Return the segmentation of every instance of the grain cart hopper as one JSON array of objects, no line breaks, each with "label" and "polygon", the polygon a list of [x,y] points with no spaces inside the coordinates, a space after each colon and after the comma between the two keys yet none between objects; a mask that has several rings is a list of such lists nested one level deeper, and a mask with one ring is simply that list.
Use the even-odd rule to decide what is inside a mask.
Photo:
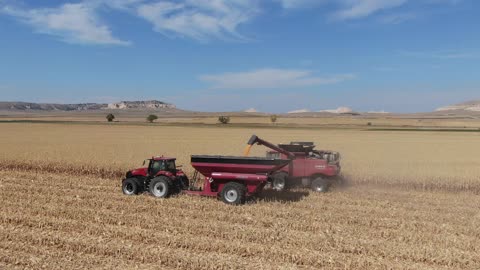
[{"label": "grain cart hopper", "polygon": [[337,152],[322,150],[314,150],[315,146],[313,142],[292,142],[289,144],[273,144],[253,135],[248,142],[245,152],[245,156],[248,156],[251,146],[256,144],[265,146],[273,150],[267,152],[267,158],[280,159],[292,159],[291,163],[272,174],[272,187],[277,190],[283,190],[288,187],[297,186],[311,187],[315,191],[322,192],[326,192],[334,181],[340,180],[338,176],[341,168],[340,163],[340,154]]},{"label": "grain cart hopper", "polygon": [[[219,197],[227,204],[241,204],[245,203],[247,197],[251,197],[260,193],[263,189],[267,182],[272,181],[272,174],[289,164],[292,160],[288,159],[245,157],[191,155],[191,164],[196,170],[191,182],[184,173],[176,168],[174,158],[159,157],[150,159],[148,167],[129,171],[122,183],[122,189],[124,194],[129,195],[135,195],[148,190],[151,195],[161,198],[165,198],[176,193],[181,193],[195,195]],[[199,174],[204,175],[203,187],[197,189],[196,184],[200,177]]]}]

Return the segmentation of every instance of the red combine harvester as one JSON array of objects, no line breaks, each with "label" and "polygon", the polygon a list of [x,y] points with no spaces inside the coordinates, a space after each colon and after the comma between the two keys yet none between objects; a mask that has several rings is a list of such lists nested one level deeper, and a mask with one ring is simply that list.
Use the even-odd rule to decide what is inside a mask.
[{"label": "red combine harvester", "polygon": [[[169,196],[180,192],[192,195],[211,196],[215,197],[219,196],[225,203],[232,204],[241,204],[245,203],[247,197],[251,197],[260,193],[269,180],[271,182],[271,175],[290,163],[290,160],[267,158],[191,155],[191,164],[196,169],[191,183],[182,170],[177,169],[175,162],[175,158],[157,157],[150,159],[148,167],[136,169],[127,172],[126,177],[122,182],[122,189],[124,194],[129,195],[136,195],[145,191],[156,197],[165,198]],[[203,188],[196,188],[196,183],[199,179],[199,174],[204,176]]]},{"label": "red combine harvester", "polygon": [[290,187],[296,186],[311,187],[314,191],[323,192],[327,191],[333,182],[339,180],[338,176],[341,170],[340,161],[340,154],[337,152],[321,150],[314,150],[315,146],[313,142],[292,142],[289,144],[283,144],[275,145],[259,138],[254,134],[248,142],[248,145],[244,155],[247,157],[251,146],[255,144],[263,145],[273,150],[267,152],[267,158],[278,159],[290,159],[293,161],[289,165],[282,168],[272,174],[272,187],[280,191]]}]

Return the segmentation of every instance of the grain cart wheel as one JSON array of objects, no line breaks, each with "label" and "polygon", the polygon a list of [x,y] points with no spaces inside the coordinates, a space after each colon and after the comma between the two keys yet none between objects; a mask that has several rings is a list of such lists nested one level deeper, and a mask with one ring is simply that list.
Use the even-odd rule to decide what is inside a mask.
[{"label": "grain cart wheel", "polygon": [[282,191],[286,189],[287,188],[287,184],[288,176],[286,173],[276,173],[278,174],[274,174],[273,177],[272,188],[277,191]]},{"label": "grain cart wheel", "polygon": [[160,198],[167,198],[170,194],[171,187],[170,182],[168,178],[164,176],[160,176],[153,179],[151,181],[149,185],[149,191],[152,196]]},{"label": "grain cart wheel", "polygon": [[317,192],[321,192],[323,193],[328,191],[330,186],[330,181],[321,177],[317,177],[312,181],[311,186],[312,190]]},{"label": "grain cart wheel", "polygon": [[230,182],[226,184],[225,185],[222,190],[220,195],[222,199],[222,201],[228,204],[238,205],[241,204],[245,204],[246,189],[244,185],[234,182]]},{"label": "grain cart wheel", "polygon": [[134,178],[126,178],[122,183],[122,190],[125,195],[137,195],[141,192],[143,191],[138,179]]}]

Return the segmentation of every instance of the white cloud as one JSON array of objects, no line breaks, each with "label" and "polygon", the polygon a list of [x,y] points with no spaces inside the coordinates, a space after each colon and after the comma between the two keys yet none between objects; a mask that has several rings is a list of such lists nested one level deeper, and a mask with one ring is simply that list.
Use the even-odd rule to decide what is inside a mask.
[{"label": "white cloud", "polygon": [[343,0],[344,4],[344,8],[338,11],[333,14],[333,18],[336,19],[341,20],[356,19],[369,16],[379,11],[393,8],[398,7],[406,3],[409,0]]},{"label": "white cloud", "polygon": [[[164,35],[172,37],[183,37],[201,41],[216,39],[248,40],[239,31],[240,26],[249,22],[261,13],[267,2],[274,2],[287,11],[294,9],[312,9],[321,6],[328,7],[329,17],[340,21],[364,18],[380,12],[402,7],[413,0],[271,0],[267,1],[255,0],[79,0],[75,3],[68,3],[52,8],[20,8],[21,4],[10,1],[0,0],[0,14],[8,14],[27,24],[31,25],[37,32],[56,36],[67,42],[74,43],[95,44],[127,45],[131,43],[114,37],[110,28],[101,20],[100,15],[105,13],[99,11],[113,11],[122,12],[145,19],[152,24],[154,30]],[[399,12],[383,12],[380,22],[393,24],[416,18],[416,13],[411,10]],[[441,4],[458,4],[462,0],[418,0],[428,5]],[[6,2],[15,4],[8,6]]]},{"label": "white cloud", "polygon": [[251,71],[232,73],[227,73],[212,75],[204,75],[200,76],[200,79],[211,84],[214,89],[266,89],[283,88],[304,87],[339,83],[348,80],[353,79],[355,76],[351,74],[344,74],[325,77],[320,77],[313,75],[311,71],[306,70],[284,69],[259,69]]},{"label": "white cloud", "polygon": [[95,14],[95,10],[92,6],[82,3],[65,4],[57,8],[21,9],[8,6],[2,8],[1,12],[12,16],[27,24],[31,25],[37,32],[57,36],[63,40],[70,43],[93,44],[116,45],[129,45],[129,42],[118,39],[113,36],[108,26],[102,23]]},{"label": "white cloud", "polygon": [[[279,3],[285,9],[296,9],[317,7],[326,4],[328,4],[337,10],[330,14],[330,17],[336,20],[343,20],[356,19],[369,16],[379,11],[399,7],[410,0],[273,0]],[[459,1],[457,0],[422,0],[425,1],[435,1],[435,3],[443,3],[453,1]]]},{"label": "white cloud", "polygon": [[[329,14],[330,19],[341,21],[346,20],[361,19],[373,15],[382,11],[386,11],[405,6],[408,2],[420,2],[429,5],[437,5],[444,4],[457,5],[464,0],[419,0],[415,1],[409,0],[272,0],[275,2],[279,3],[281,7],[287,10],[294,9],[306,9],[317,8],[321,6],[326,6],[331,7],[334,11]],[[396,24],[416,18],[415,13],[411,11],[395,14],[387,14],[379,20],[384,23]]]},{"label": "white cloud", "polygon": [[248,22],[260,12],[259,0],[184,0],[180,1],[118,0],[84,0],[74,4],[69,3],[53,8],[18,8],[19,5],[11,6],[0,5],[0,13],[11,15],[19,20],[32,26],[36,32],[57,36],[70,43],[128,45],[130,43],[114,37],[109,27],[100,21],[98,9],[114,10],[124,12],[138,16],[152,23],[154,30],[168,36],[179,36],[204,41],[215,38],[245,40],[243,36],[239,34],[238,29],[239,25]]},{"label": "white cloud", "polygon": [[173,34],[198,40],[205,41],[211,38],[242,38],[237,29],[239,25],[248,21],[258,13],[257,1],[251,0],[228,0],[186,0],[181,2],[175,2],[165,1],[153,3],[146,3],[142,4],[137,7],[137,14],[154,25],[154,30],[168,36]]}]

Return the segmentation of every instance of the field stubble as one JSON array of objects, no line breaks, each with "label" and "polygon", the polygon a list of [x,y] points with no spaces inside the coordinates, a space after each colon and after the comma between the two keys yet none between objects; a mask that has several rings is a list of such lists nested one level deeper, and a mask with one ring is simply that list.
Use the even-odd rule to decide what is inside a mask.
[{"label": "field stubble", "polygon": [[[132,126],[33,124],[0,124],[2,131],[0,135],[0,168],[21,168],[80,174],[89,174],[104,177],[118,177],[128,169],[141,166],[143,160],[154,155],[163,155],[177,157],[177,164],[181,164],[187,173],[193,173],[189,163],[190,154],[241,155],[248,139],[253,133],[272,142],[279,143],[293,140],[314,141],[319,149],[327,149],[339,151],[342,155],[342,172],[351,184],[372,185],[396,188],[423,190],[464,191],[480,194],[480,139],[480,133],[390,132],[374,132],[354,130],[304,130],[221,128],[199,128]],[[264,156],[266,148],[257,146],[253,148],[252,155]]]},{"label": "field stubble", "polygon": [[86,176],[73,177],[67,174],[34,174],[26,172],[3,171],[0,193],[2,208],[0,216],[0,238],[0,265],[37,268],[110,268],[154,268],[158,267],[190,269],[227,269],[231,268],[290,269],[300,268],[317,269],[324,267],[342,269],[370,269],[374,268],[411,269],[477,269],[480,264],[479,252],[480,236],[478,229],[480,218],[477,210],[471,207],[480,203],[478,196],[404,191],[393,193],[387,191],[358,188],[323,194],[308,194],[300,201],[283,203],[270,199],[268,194],[257,202],[244,207],[231,207],[209,198],[179,196],[166,200],[159,200],[149,196],[127,197],[122,195],[118,188],[119,181]]},{"label": "field stubble", "polygon": [[[350,181],[351,187],[326,194],[318,194],[297,190],[281,196],[268,190],[259,200],[244,207],[232,207],[210,198],[179,196],[161,201],[148,196],[127,197],[120,194],[120,178],[127,168],[138,167],[143,159],[155,154],[175,155],[187,170],[190,154],[240,154],[252,131],[247,129],[209,128],[90,126],[1,124],[0,145],[2,152],[0,190],[0,267],[10,268],[83,269],[87,268],[192,269],[253,269],[314,269],[325,268],[348,269],[480,269],[480,214],[478,209],[480,185],[480,169],[478,135],[450,133],[409,133],[345,131],[273,130],[264,129],[254,130],[259,136],[273,142],[287,142],[291,140],[314,140],[319,147],[341,151],[344,174]],[[252,153],[263,156],[264,148],[256,147]]]}]

